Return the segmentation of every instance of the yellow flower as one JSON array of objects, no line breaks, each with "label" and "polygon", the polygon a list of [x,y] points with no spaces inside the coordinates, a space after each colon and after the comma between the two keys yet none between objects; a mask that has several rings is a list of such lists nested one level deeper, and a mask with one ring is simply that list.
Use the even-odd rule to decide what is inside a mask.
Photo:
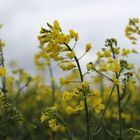
[{"label": "yellow flower", "polygon": [[89,86],[89,82],[85,81],[83,81],[80,85],[80,87],[84,89],[84,88],[88,88]]},{"label": "yellow flower", "polygon": [[87,43],[86,46],[86,52],[88,52],[92,47],[90,43]]},{"label": "yellow flower", "polygon": [[115,59],[114,62],[114,72],[119,72],[121,68],[120,64],[119,64],[117,59]]},{"label": "yellow flower", "polygon": [[59,131],[64,132],[66,129],[64,125],[59,125]]},{"label": "yellow flower", "polygon": [[73,30],[71,29],[70,31],[69,29],[70,37],[75,39],[76,42],[78,39],[78,33],[77,33]]},{"label": "yellow flower", "polygon": [[61,62],[64,58],[61,56],[55,56],[54,59],[56,61],[60,61],[61,59]]},{"label": "yellow flower", "polygon": [[84,102],[82,101],[80,101],[79,105],[77,105],[75,109],[76,111],[80,111],[84,109]]},{"label": "yellow flower", "polygon": [[55,119],[50,119],[48,122],[49,126],[51,129],[51,130],[55,132],[60,131],[65,131],[65,127],[63,125],[57,124],[57,120]]},{"label": "yellow flower", "polygon": [[56,125],[50,129],[52,129],[52,130],[56,132],[59,131],[64,132],[65,131],[65,127],[62,125]]},{"label": "yellow flower", "polygon": [[102,58],[104,56],[100,53],[102,52],[97,52],[97,55],[98,59]]},{"label": "yellow flower", "polygon": [[109,63],[113,63],[113,59],[110,57],[108,58],[107,59],[108,64]]},{"label": "yellow flower", "polygon": [[59,125],[56,125],[50,129],[54,130],[53,131],[57,132],[59,129],[60,128]]},{"label": "yellow flower", "polygon": [[67,83],[67,81],[63,78],[59,78],[59,81],[61,85],[63,85]]},{"label": "yellow flower", "polygon": [[114,53],[119,54],[120,52],[119,48],[113,48]]},{"label": "yellow flower", "polygon": [[98,90],[96,90],[91,94],[94,96],[98,97],[100,94]]},{"label": "yellow flower", "polygon": [[49,56],[50,58],[54,58],[57,57],[58,53],[50,53]]},{"label": "yellow flower", "polygon": [[102,109],[104,109],[104,105],[100,102],[102,101],[101,98],[97,98],[97,99],[93,101],[93,106],[95,109],[95,111],[97,114],[101,112]]},{"label": "yellow flower", "polygon": [[127,75],[132,76],[133,76],[134,72],[135,71],[130,71],[126,73]]},{"label": "yellow flower", "polygon": [[72,52],[66,54],[67,57],[71,59],[75,57],[75,55],[74,51],[70,51]]},{"label": "yellow flower", "polygon": [[59,64],[59,66],[63,71],[67,70],[67,69],[66,65],[62,64]]},{"label": "yellow flower", "polygon": [[109,51],[105,50],[104,49],[103,56],[106,57],[110,57],[111,53]]},{"label": "yellow flower", "polygon": [[131,63],[127,65],[127,69],[131,69],[134,68],[134,64]]},{"label": "yellow flower", "polygon": [[76,67],[76,65],[71,62],[68,62],[67,66],[66,67],[67,70],[70,70]]},{"label": "yellow flower", "polygon": [[6,69],[2,67],[0,69],[0,75],[1,77],[6,75]]},{"label": "yellow flower", "polygon": [[56,119],[52,119],[48,121],[49,125],[49,126],[52,130],[56,132],[57,131],[59,130],[59,125],[55,124],[57,123],[57,120]]},{"label": "yellow flower", "polygon": [[72,96],[73,97],[72,93],[66,91],[66,92],[63,93],[63,100],[67,101],[71,100]]},{"label": "yellow flower", "polygon": [[69,105],[66,109],[67,113],[71,114],[76,112],[76,110],[70,106]]},{"label": "yellow flower", "polygon": [[119,72],[121,68],[120,64],[119,64],[117,59],[115,59],[114,58],[113,63],[109,64],[107,68],[109,70],[115,72]]},{"label": "yellow flower", "polygon": [[107,69],[106,68],[106,64],[101,64],[99,68],[99,71],[106,71]]},{"label": "yellow flower", "polygon": [[50,118],[42,112],[41,119],[40,117],[41,123],[42,123]]},{"label": "yellow flower", "polygon": [[56,119],[52,119],[48,121],[50,129],[51,128],[53,128],[56,124],[57,120],[56,122]]},{"label": "yellow flower", "polygon": [[123,48],[122,52],[122,56],[128,56],[129,53],[130,55],[130,50],[128,49]]},{"label": "yellow flower", "polygon": [[68,47],[66,46],[65,45],[62,49],[62,51],[69,51]]},{"label": "yellow flower", "polygon": [[128,91],[129,89],[132,93],[134,90],[134,81],[133,80],[129,80],[129,83],[128,81],[127,85]]},{"label": "yellow flower", "polygon": [[73,98],[77,97],[78,96],[75,92],[71,92],[65,91],[62,96],[63,100],[68,101],[72,99]]},{"label": "yellow flower", "polygon": [[89,71],[93,69],[94,68],[94,64],[91,62],[92,63],[88,63],[86,66],[87,70]]},{"label": "yellow flower", "polygon": [[58,30],[61,29],[58,21],[56,19],[53,24],[54,24],[54,28]]},{"label": "yellow flower", "polygon": [[58,34],[57,37],[58,40],[60,44],[64,42],[65,42],[65,34],[61,33],[62,34]]}]

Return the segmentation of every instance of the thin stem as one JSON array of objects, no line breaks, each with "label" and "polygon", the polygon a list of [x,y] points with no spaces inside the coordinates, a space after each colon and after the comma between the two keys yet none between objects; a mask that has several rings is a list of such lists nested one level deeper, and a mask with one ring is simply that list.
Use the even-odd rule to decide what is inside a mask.
[{"label": "thin stem", "polygon": [[87,52],[86,51],[83,55],[78,58],[79,61]]},{"label": "thin stem", "polygon": [[122,111],[121,106],[120,93],[119,85],[117,85],[116,88],[117,88],[118,100],[118,104],[119,118],[119,137],[121,140],[122,136],[122,116],[121,115]]},{"label": "thin stem", "polygon": [[51,64],[47,67],[49,67],[50,78],[51,82],[52,96],[52,107],[54,105],[55,99],[55,86],[53,73],[52,69]]},{"label": "thin stem", "polygon": [[66,83],[80,83],[82,81],[66,81]]},{"label": "thin stem", "polygon": [[[118,98],[118,106],[119,120],[119,138],[117,139],[121,139],[122,137],[122,119],[121,112],[122,114],[121,104],[120,93],[120,89],[119,84],[117,85],[116,86]],[[111,47],[110,45],[112,52],[114,60],[115,59],[116,59],[115,53],[114,52],[112,44]],[[120,73],[121,75],[122,67],[119,73],[117,71],[116,74],[116,79],[119,79]]]},{"label": "thin stem", "polygon": [[122,111],[125,109],[131,97],[131,95],[130,93],[127,99],[122,107]]},{"label": "thin stem", "polygon": [[[84,99],[84,106],[86,117],[87,131],[87,140],[90,140],[90,121],[88,107],[86,95],[87,94],[83,93]],[[81,68],[78,58],[75,56],[74,58],[76,62],[79,72],[81,82],[85,81],[84,80]],[[68,44],[64,43],[68,48],[71,52],[72,50]]]},{"label": "thin stem", "polygon": [[56,113],[55,112],[56,117],[58,117],[66,128],[70,137],[73,138],[74,137],[72,132],[65,121],[64,120],[61,116],[60,114]]},{"label": "thin stem", "polygon": [[20,96],[20,94],[24,89],[25,88],[28,86],[31,81],[31,77],[28,77],[27,81],[26,82],[23,86],[20,87],[20,83],[18,83],[18,90],[16,95],[14,99],[15,104],[17,105],[19,96]]},{"label": "thin stem", "polygon": [[85,96],[84,100],[84,104],[86,117],[87,125],[87,140],[90,140],[90,121],[88,107],[87,102],[86,93],[84,93],[84,98]]},{"label": "thin stem", "polygon": [[107,79],[111,81],[113,81],[111,78],[97,70],[97,69],[94,68],[94,71],[101,75]]},{"label": "thin stem", "polygon": [[87,74],[89,74],[89,71],[86,71],[83,75],[83,77]]},{"label": "thin stem", "polygon": [[114,84],[112,88],[107,102],[104,110],[100,118],[98,123],[97,124],[95,128],[95,134],[96,136],[96,131],[97,133],[99,127],[102,122],[106,111],[109,104],[110,100],[112,96],[112,94],[116,85]]},{"label": "thin stem", "polygon": [[[78,60],[76,56],[74,58],[75,60],[79,71],[81,82],[83,82],[83,76],[81,68]],[[72,50],[68,44],[64,43],[68,48],[71,52]]]},{"label": "thin stem", "polygon": [[73,51],[76,46],[77,42],[78,41],[75,41],[75,43],[72,49]]},{"label": "thin stem", "polygon": [[100,87],[101,97],[103,97],[104,89],[104,81],[103,76],[99,77],[101,78],[101,82]]},{"label": "thin stem", "polygon": [[[55,84],[54,80],[53,71],[51,65],[51,64],[48,65],[50,77],[51,83],[51,92],[52,94],[51,105],[54,106],[55,100]],[[52,135],[52,139],[55,140],[56,138],[56,134],[53,130]]]}]

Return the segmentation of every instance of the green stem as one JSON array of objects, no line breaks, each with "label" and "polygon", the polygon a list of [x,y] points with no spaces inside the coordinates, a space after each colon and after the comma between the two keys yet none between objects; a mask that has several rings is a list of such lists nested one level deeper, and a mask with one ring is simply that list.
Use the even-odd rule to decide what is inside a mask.
[{"label": "green stem", "polygon": [[103,97],[104,89],[104,81],[102,76],[100,77],[101,79],[100,87],[101,97]]},{"label": "green stem", "polygon": [[95,128],[95,133],[94,137],[96,135],[96,131],[97,132],[99,127],[102,122],[106,111],[108,106],[113,93],[114,89],[116,85],[114,84],[112,88],[107,102],[104,110],[100,118],[98,123],[97,124]]},{"label": "green stem", "polygon": [[17,107],[19,99],[21,93],[24,89],[25,88],[28,86],[31,81],[31,77],[28,77],[28,78],[25,84],[21,87],[20,86],[20,82],[18,85],[18,90],[16,95],[14,99],[15,104]]},{"label": "green stem", "polygon": [[113,81],[111,78],[97,70],[97,69],[94,68],[93,70],[104,77],[105,78],[111,81]]},{"label": "green stem", "polygon": [[54,105],[55,99],[55,86],[54,79],[52,78],[54,78],[52,69],[51,65],[47,66],[49,67],[50,78],[51,82],[52,96],[52,107]]},{"label": "green stem", "polygon": [[122,111],[121,106],[120,93],[119,85],[117,85],[116,88],[117,88],[118,100],[118,105],[119,119],[119,139],[123,138],[122,137],[122,116],[121,115]]},{"label": "green stem", "polygon": [[[87,140],[90,140],[90,121],[88,107],[86,95],[87,94],[83,93],[84,99],[84,106],[86,117],[87,133]],[[84,80],[81,68],[80,64],[77,57],[75,56],[74,58],[76,62],[79,72],[81,82],[85,81]],[[64,43],[68,48],[71,52],[72,50],[68,44]]]},{"label": "green stem", "polygon": [[[50,75],[51,85],[51,91],[52,89],[51,93],[52,93],[51,105],[54,106],[55,100],[55,85],[54,80],[53,71],[51,65],[52,64],[48,65]],[[56,133],[54,132],[52,132],[52,139],[55,140],[56,138]]]},{"label": "green stem", "polygon": [[85,57],[83,56],[87,53],[86,51],[83,55],[78,58],[79,61],[82,57]]},{"label": "green stem", "polygon": [[[79,63],[78,59],[75,55],[74,59],[75,59],[79,72],[81,81],[82,83],[84,79],[83,80],[83,76],[80,64]],[[72,50],[68,44],[64,43],[68,48],[71,52]]]},{"label": "green stem", "polygon": [[[121,104],[120,93],[120,89],[119,84],[116,86],[118,98],[118,106],[119,120],[119,136],[118,140],[122,139],[122,119],[121,112],[122,114]],[[119,79],[119,77],[122,71],[122,67],[119,73],[117,71],[116,74],[116,79]],[[111,47],[110,45],[112,52],[114,60],[115,59],[116,59],[115,53],[114,52],[112,44]]]},{"label": "green stem", "polygon": [[56,113],[55,112],[56,117],[58,117],[66,128],[70,137],[71,137],[71,139],[74,137],[73,134],[67,124],[61,116],[60,114]]}]

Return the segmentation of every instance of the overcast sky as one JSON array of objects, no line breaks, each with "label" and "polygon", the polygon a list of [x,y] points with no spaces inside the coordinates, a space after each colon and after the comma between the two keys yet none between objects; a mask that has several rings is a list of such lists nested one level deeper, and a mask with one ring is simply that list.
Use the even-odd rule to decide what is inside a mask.
[{"label": "overcast sky", "polygon": [[[97,50],[103,47],[105,39],[113,37],[117,38],[119,43],[120,47],[130,47],[131,45],[129,41],[125,37],[124,33],[124,29],[127,23],[129,18],[140,17],[140,0],[0,0],[0,22],[4,25],[0,33],[0,37],[4,40],[6,44],[5,50],[5,56],[7,64],[11,60],[17,60],[21,67],[25,69],[30,72],[34,71],[34,67],[33,62],[34,53],[39,49],[37,47],[39,43],[37,39],[37,35],[39,34],[40,27],[46,25],[46,21],[52,23],[55,19],[59,21],[62,28],[66,31],[72,28],[79,33],[80,39],[77,48],[77,53],[78,55],[82,54],[84,46],[85,46],[86,42],[90,42],[93,44],[93,48],[92,52],[81,62],[87,62],[95,59],[95,54]],[[135,56],[135,59],[138,59],[138,56]]]}]

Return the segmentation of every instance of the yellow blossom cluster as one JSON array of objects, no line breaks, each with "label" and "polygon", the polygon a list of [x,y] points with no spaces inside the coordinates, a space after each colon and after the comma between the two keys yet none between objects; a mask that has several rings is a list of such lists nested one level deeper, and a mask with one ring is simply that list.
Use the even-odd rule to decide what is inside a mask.
[{"label": "yellow blossom cluster", "polygon": [[49,126],[52,130],[53,131],[57,132],[58,131],[65,131],[65,127],[63,125],[57,124],[57,120],[56,119],[52,119],[48,121]]},{"label": "yellow blossom cluster", "polygon": [[64,92],[63,95],[63,99],[66,103],[68,105],[66,109],[66,111],[70,114],[76,113],[76,112],[84,110],[84,98],[82,93],[85,92],[85,98],[87,98],[87,101],[89,106],[92,111],[93,108],[98,115],[100,113],[103,108],[104,110],[104,104],[103,106],[102,99],[101,100],[99,92],[98,90],[92,91],[89,90],[89,86],[88,82],[82,82],[79,86],[79,88],[75,88],[74,91],[70,92]]},{"label": "yellow blossom cluster", "polygon": [[140,35],[140,27],[139,29],[140,25],[140,20],[137,18],[131,18],[129,21],[129,22],[125,29],[125,34],[128,39],[132,41],[132,44],[136,44],[137,41]]},{"label": "yellow blossom cluster", "polygon": [[75,64],[72,62],[71,61],[75,56],[75,54],[71,47],[70,49],[69,43],[73,40],[76,42],[77,40],[78,42],[78,33],[77,33],[73,30],[69,30],[69,32],[68,34],[64,34],[57,20],[55,20],[53,24],[54,25],[47,24],[49,29],[41,28],[40,35],[39,34],[38,38],[40,42],[40,45],[43,46],[43,51],[48,54],[49,58],[50,58],[58,62],[59,65],[62,70],[70,70],[74,68],[75,68]]},{"label": "yellow blossom cluster", "polygon": [[[48,23],[47,24],[48,28],[47,29],[42,27],[40,31],[40,36],[39,34],[38,38],[40,42],[41,47],[44,53],[47,53],[48,57],[51,59],[55,60],[58,64],[60,68],[64,71],[68,70],[72,70],[77,67],[76,66],[74,61],[77,61],[78,59],[75,54],[74,49],[79,38],[78,33],[76,32],[72,29],[69,30],[68,34],[64,34],[64,33],[61,28],[60,25],[57,20],[55,20],[52,25]],[[85,53],[89,52],[90,51],[92,47],[90,43],[87,43],[86,46]],[[75,42],[72,48],[71,45],[74,39]],[[38,56],[36,56],[35,63],[38,63],[38,61],[36,57],[40,57]],[[44,54],[40,54],[41,56]]]},{"label": "yellow blossom cluster", "polygon": [[[119,47],[117,47],[117,40],[113,38],[111,39],[107,39],[105,43],[106,48],[103,48],[102,51],[98,52],[97,53],[97,62],[95,62],[94,67],[92,62],[91,61],[88,65],[87,63],[87,69],[88,71],[91,70],[95,71],[100,74],[102,75],[109,80],[111,80],[115,85],[119,84],[121,78],[119,77],[120,75],[124,75],[127,76],[132,77],[134,72],[134,64],[130,63],[129,63],[124,59],[120,59],[120,55],[121,56],[123,57],[121,58],[128,57],[129,54],[134,53],[138,53],[132,49],[132,50],[124,48],[123,48],[121,52]],[[104,74],[104,72],[109,73],[109,72],[114,74],[110,77],[106,76],[109,74],[105,75]],[[114,76],[115,73],[115,78]],[[119,76],[117,76],[118,74]]]},{"label": "yellow blossom cluster", "polygon": [[65,131],[65,129],[64,125],[60,124],[57,120],[57,119],[54,118],[55,116],[56,107],[54,106],[49,108],[48,108],[45,113],[43,111],[41,117],[40,116],[41,123],[46,122],[48,122],[48,124],[51,130],[55,132]]}]

